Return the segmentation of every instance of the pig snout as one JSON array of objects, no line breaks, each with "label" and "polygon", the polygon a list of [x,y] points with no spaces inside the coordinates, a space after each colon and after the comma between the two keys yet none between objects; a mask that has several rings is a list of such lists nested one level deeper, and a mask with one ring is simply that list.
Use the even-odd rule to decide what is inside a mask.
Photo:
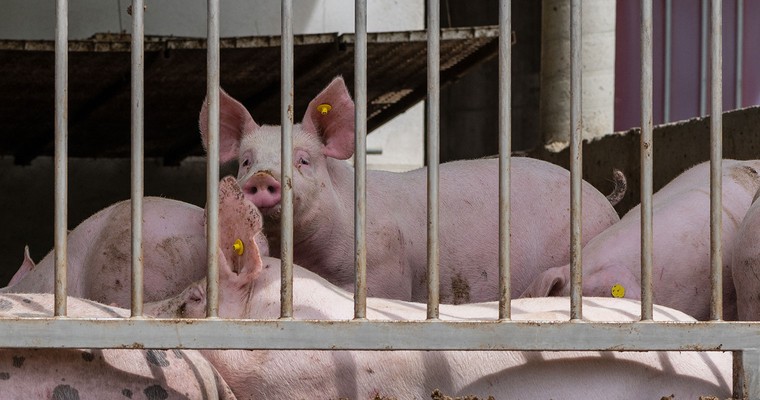
[{"label": "pig snout", "polygon": [[263,212],[279,204],[281,199],[281,184],[269,173],[260,171],[254,174],[243,186],[243,191],[248,199]]}]

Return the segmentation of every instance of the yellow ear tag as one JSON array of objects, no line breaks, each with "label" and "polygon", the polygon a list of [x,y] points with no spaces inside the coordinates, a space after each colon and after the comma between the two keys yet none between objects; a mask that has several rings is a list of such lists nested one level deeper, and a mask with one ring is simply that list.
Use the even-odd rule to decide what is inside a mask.
[{"label": "yellow ear tag", "polygon": [[317,110],[323,115],[327,115],[330,111],[332,108],[333,107],[329,104],[325,103],[317,106]]},{"label": "yellow ear tag", "polygon": [[616,298],[623,298],[625,294],[625,289],[622,285],[618,284],[616,284],[612,286],[611,291],[612,296]]},{"label": "yellow ear tag", "polygon": [[233,247],[233,248],[239,256],[242,256],[244,252],[244,247],[243,242],[239,239],[238,239],[234,242]]}]

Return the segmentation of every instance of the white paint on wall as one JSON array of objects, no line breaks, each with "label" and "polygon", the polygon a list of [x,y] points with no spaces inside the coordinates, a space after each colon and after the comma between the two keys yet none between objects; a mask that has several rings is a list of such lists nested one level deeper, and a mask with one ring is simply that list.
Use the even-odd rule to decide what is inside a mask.
[{"label": "white paint on wall", "polygon": [[366,143],[368,150],[381,150],[383,154],[367,154],[367,169],[376,169],[401,172],[419,168],[424,164],[424,136],[422,127],[418,129],[413,125],[418,119],[422,119],[425,105],[421,102],[381,128],[368,135]]},{"label": "white paint on wall", "polygon": [[[145,0],[145,35],[168,35],[192,37],[204,37],[206,33],[207,0]],[[221,36],[279,35],[280,31],[281,0],[222,0],[220,4]],[[55,31],[55,2],[50,0],[3,0],[3,11],[0,15],[0,38],[26,40],[53,40]],[[115,33],[131,31],[131,17],[126,13],[131,0],[77,0],[69,2],[69,39],[85,39],[96,33],[110,32]],[[350,0],[294,0],[294,30],[296,34],[333,32],[344,33],[354,31],[354,2]],[[424,3],[420,0],[368,0],[368,31],[373,32],[424,29]]]}]

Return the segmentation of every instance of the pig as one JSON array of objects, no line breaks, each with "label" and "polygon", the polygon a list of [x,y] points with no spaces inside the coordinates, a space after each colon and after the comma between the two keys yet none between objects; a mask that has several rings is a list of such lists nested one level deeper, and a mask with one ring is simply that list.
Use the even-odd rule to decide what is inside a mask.
[{"label": "pig", "polygon": [[[293,140],[293,195],[294,213],[293,260],[345,290],[354,290],[354,170],[346,161],[354,153],[354,104],[341,77],[337,77],[310,102],[301,124],[294,125]],[[440,220],[439,229],[440,301],[454,304],[498,299],[498,159],[477,159],[440,164]],[[426,168],[403,173],[367,170],[366,245],[368,295],[405,300],[424,301],[427,297],[427,247]],[[569,171],[542,160],[517,157],[511,159],[511,235],[512,297],[519,295],[539,272],[564,263],[569,259]],[[279,253],[281,198],[280,126],[258,126],[241,102],[220,91],[220,162],[238,159],[238,179],[247,198],[256,205],[266,218],[265,232],[274,252]],[[620,219],[610,203],[595,187],[583,182],[583,243]],[[203,144],[207,143],[207,106],[204,102],[199,123]]]},{"label": "pig", "polygon": [[[732,393],[731,354],[719,352],[615,352],[423,351],[202,350],[203,354],[216,368],[238,398],[341,398],[362,399],[381,398],[428,399],[434,390],[452,396],[475,395],[481,398],[540,398],[585,399],[634,398],[658,399],[672,395],[677,399],[711,395],[726,398]],[[251,203],[228,197],[219,222],[227,227],[220,237],[219,316],[229,318],[278,319],[280,310],[280,260],[259,255],[253,238],[262,221],[254,219]],[[352,295],[310,271],[294,264],[293,277],[293,312],[296,319],[348,320],[353,317]],[[199,318],[205,315],[206,285],[203,279],[172,299],[146,305],[145,311],[164,317]],[[569,320],[569,299],[554,297],[516,300],[512,302],[512,317],[516,320]],[[607,298],[584,298],[584,318],[593,321],[632,321],[637,319],[640,304],[635,300]],[[378,298],[367,298],[367,317],[372,320],[422,320],[426,318],[426,304]],[[498,303],[487,303],[440,306],[440,318],[447,321],[495,319]],[[665,321],[694,321],[690,316],[678,311],[655,306],[655,319]],[[240,255],[232,246],[239,239],[246,249]],[[234,219],[248,222],[234,225]]]},{"label": "pig", "polygon": [[753,202],[746,213],[740,225],[732,245],[733,249],[733,256],[731,262],[733,281],[736,290],[737,310],[739,320],[752,321],[760,321],[760,264],[760,248],[758,244],[760,236],[760,200],[760,190],[753,197]]},{"label": "pig", "polygon": [[[144,301],[155,301],[173,296],[195,281],[206,275],[207,268],[205,215],[203,209],[191,204],[159,197],[145,197],[143,204]],[[104,209],[85,220],[68,234],[68,295],[123,307],[129,307],[131,300],[131,206],[129,201],[121,201]],[[36,266],[25,249],[24,262],[12,279],[8,287],[0,289],[0,293],[52,293],[54,289],[54,255],[52,251]],[[257,237],[259,247],[267,252],[266,240],[263,234]]]},{"label": "pig", "polygon": [[[710,261],[709,162],[704,162],[693,167],[671,181],[653,196],[653,299],[655,303],[680,310],[700,320],[706,320],[710,315]],[[640,299],[640,234],[641,226],[640,205],[630,210],[620,221],[593,239],[582,250],[583,271],[582,284],[583,294],[591,296],[611,296],[614,285],[624,288],[618,294],[633,299]],[[724,319],[737,319],[736,303],[737,295],[733,284],[731,262],[739,226],[752,201],[753,196],[760,186],[760,160],[741,161],[725,159],[722,165],[722,229],[723,303]],[[553,295],[566,296],[570,291],[569,264],[542,272],[522,295],[529,297]]]},{"label": "pig", "polygon": [[[168,399],[235,399],[234,395],[215,369],[199,352],[190,350],[82,349],[0,349],[0,399],[45,399],[64,400],[87,399],[143,399],[147,400]],[[49,294],[1,294],[0,299],[0,318],[27,317],[52,317],[53,297]],[[85,317],[124,318],[130,315],[128,310],[108,306],[90,301],[69,297],[67,301],[70,316]]]}]

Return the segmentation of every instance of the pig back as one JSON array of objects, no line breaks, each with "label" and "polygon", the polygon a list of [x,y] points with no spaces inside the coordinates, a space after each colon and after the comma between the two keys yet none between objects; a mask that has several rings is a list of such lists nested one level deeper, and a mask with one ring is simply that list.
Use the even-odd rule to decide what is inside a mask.
[{"label": "pig back", "polygon": [[[191,283],[205,275],[206,251],[204,213],[203,209],[188,203],[157,197],[145,197],[143,207],[143,254],[145,294],[145,301],[155,301],[176,294]],[[125,307],[130,305],[131,281],[131,206],[129,200],[116,203],[100,211],[79,224],[68,236],[68,294]],[[6,293],[52,293],[54,289],[54,253],[52,250],[15,285],[0,290]]]},{"label": "pig back", "polygon": [[[498,158],[458,161],[441,164],[439,172],[439,230],[441,301],[454,304],[494,300],[498,299],[499,181]],[[539,272],[569,262],[570,226],[570,176],[568,171],[551,163],[531,158],[513,157],[511,161],[511,249],[512,297],[517,297]],[[409,259],[415,274],[412,301],[426,301],[427,240],[426,217],[426,172],[424,168],[403,174],[385,174],[368,187],[368,219],[373,218],[374,213],[395,213],[409,253]],[[604,195],[584,180],[583,185],[583,244],[620,219]],[[388,198],[389,188],[402,188],[394,191],[393,208],[373,206],[373,200]]]}]

